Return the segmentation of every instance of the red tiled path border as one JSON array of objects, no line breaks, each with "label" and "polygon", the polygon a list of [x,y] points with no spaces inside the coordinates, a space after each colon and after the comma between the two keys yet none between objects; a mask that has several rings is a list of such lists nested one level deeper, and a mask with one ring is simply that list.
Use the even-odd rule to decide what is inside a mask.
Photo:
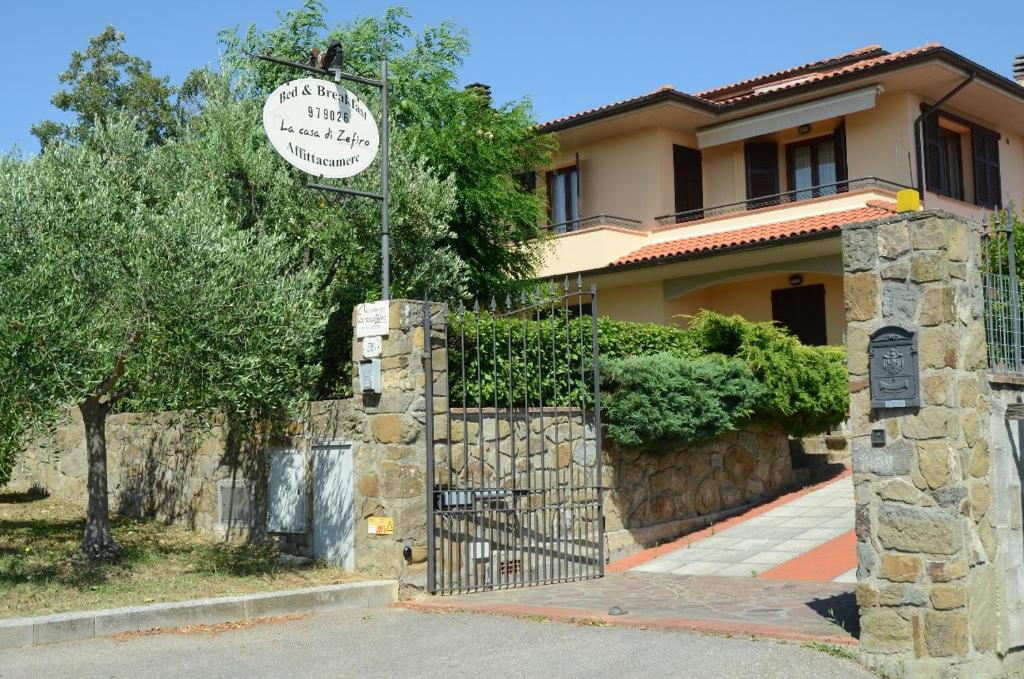
[{"label": "red tiled path border", "polygon": [[[744,522],[821,488],[852,475],[852,470],[848,468],[832,478],[781,496],[767,503],[754,507],[743,513],[727,519],[708,528],[685,535],[673,541],[629,555],[606,566],[606,572],[623,572],[653,560],[663,555],[687,546],[721,531]],[[838,575],[856,565],[855,563],[835,575]]]},{"label": "red tiled path border", "polygon": [[760,574],[758,577],[764,579],[828,582],[857,566],[855,529],[846,533]]}]

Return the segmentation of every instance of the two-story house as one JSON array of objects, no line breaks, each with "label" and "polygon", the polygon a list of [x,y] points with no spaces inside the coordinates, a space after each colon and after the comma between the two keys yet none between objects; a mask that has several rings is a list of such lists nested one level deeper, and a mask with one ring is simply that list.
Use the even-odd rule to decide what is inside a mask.
[{"label": "two-story house", "polygon": [[844,332],[841,226],[893,213],[898,189],[918,188],[927,208],[940,208],[979,220],[985,211],[1024,199],[1024,86],[935,43],[917,48],[890,54],[878,45],[693,95],[665,86],[653,92],[546,122],[540,130],[557,134],[561,149],[553,167],[536,178],[548,198],[551,245],[540,273],[541,277],[582,276],[600,287],[600,313],[627,320],[684,324],[679,316],[707,309],[785,324],[806,343],[842,344]]}]

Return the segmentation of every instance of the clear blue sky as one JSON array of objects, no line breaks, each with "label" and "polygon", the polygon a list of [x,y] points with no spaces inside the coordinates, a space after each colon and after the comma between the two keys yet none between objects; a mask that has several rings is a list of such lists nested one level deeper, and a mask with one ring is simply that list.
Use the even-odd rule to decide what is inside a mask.
[{"label": "clear blue sky", "polygon": [[[403,3],[374,0],[330,2],[329,20],[341,22],[360,15],[380,14],[388,4],[401,4],[411,10],[416,26],[433,25],[447,19],[468,30],[473,50],[460,74],[463,84],[476,81],[491,83],[498,101],[530,95],[540,121],[653,90],[665,83],[692,92],[876,43],[893,51],[935,40],[1002,74],[1009,75],[1013,56],[1024,52],[1024,3],[1019,0],[899,0],[829,3],[816,0],[742,2],[729,0],[707,2],[596,0],[409,0]],[[32,154],[38,147],[28,128],[38,120],[60,116],[48,101],[58,87],[57,74],[66,68],[71,50],[85,47],[89,38],[111,23],[127,34],[127,49],[153,62],[154,71],[179,81],[191,68],[218,61],[218,30],[245,25],[272,26],[276,12],[298,5],[300,0],[176,0],[156,2],[145,0],[12,0],[0,6],[0,75],[4,93],[0,132],[0,152],[17,145]]]}]

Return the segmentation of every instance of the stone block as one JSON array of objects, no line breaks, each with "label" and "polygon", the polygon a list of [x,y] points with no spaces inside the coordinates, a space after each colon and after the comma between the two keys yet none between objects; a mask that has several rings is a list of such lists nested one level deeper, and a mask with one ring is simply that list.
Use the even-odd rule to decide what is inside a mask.
[{"label": "stone block", "polygon": [[847,328],[847,352],[848,370],[851,376],[866,376],[868,372],[868,351],[870,339],[870,333],[864,325],[858,324],[849,324]]},{"label": "stone block", "polygon": [[988,473],[990,465],[990,461],[987,440],[981,439],[975,445],[971,453],[969,468],[970,476],[979,477],[983,477]]},{"label": "stone block", "polygon": [[910,238],[908,226],[905,222],[897,223],[880,225],[877,229],[877,235],[878,251],[881,256],[888,259],[894,259],[910,251]]},{"label": "stone block", "polygon": [[869,610],[861,616],[861,627],[860,646],[868,653],[899,653],[913,650],[913,628],[911,622],[900,615],[896,610],[883,608]]},{"label": "stone block", "polygon": [[247,598],[244,602],[245,618],[251,618],[268,617],[312,610],[316,603],[316,593],[308,590],[297,590],[292,592],[260,594]]},{"label": "stone block", "polygon": [[919,351],[919,363],[922,370],[930,369],[952,368],[957,367],[957,363],[959,340],[957,335],[953,329],[947,326],[937,326],[922,329],[920,334]]},{"label": "stone block", "polygon": [[949,479],[951,466],[951,453],[948,442],[943,440],[935,441],[921,441],[917,445],[919,471],[931,489],[939,488],[945,485]]},{"label": "stone block", "polygon": [[953,585],[944,584],[932,587],[930,594],[930,599],[933,607],[937,610],[948,610],[960,608],[966,605],[967,593],[963,586],[957,585]]},{"label": "stone block", "polygon": [[33,629],[33,623],[31,618],[20,619],[17,618],[13,619],[6,619],[0,620],[0,649],[9,648],[15,648],[32,645],[34,640]]},{"label": "stone block", "polygon": [[968,567],[966,560],[959,559],[952,561],[929,562],[928,569],[929,576],[932,581],[937,583],[954,581],[967,575]]},{"label": "stone block", "polygon": [[968,619],[966,613],[953,611],[927,611],[925,615],[924,634],[925,643],[928,654],[932,657],[962,657],[968,654]]},{"label": "stone block", "polygon": [[881,476],[898,476],[910,474],[914,456],[914,451],[911,443],[903,439],[892,440],[885,448],[873,448],[868,441],[863,438],[859,438],[853,442],[853,465],[855,473],[869,473]]},{"label": "stone block", "polygon": [[882,586],[879,590],[879,604],[883,606],[895,607],[912,606],[923,606],[927,601],[927,597],[919,588],[906,584],[893,583]]},{"label": "stone block", "polygon": [[882,315],[888,322],[900,325],[910,325],[915,323],[922,295],[921,289],[919,285],[890,281],[884,281],[882,287]]},{"label": "stone block", "polygon": [[68,613],[36,618],[34,626],[34,645],[70,641],[91,638],[95,636],[95,615],[91,613]]},{"label": "stone block", "polygon": [[954,486],[950,487],[944,487],[930,492],[931,496],[939,506],[950,508],[956,508],[967,495],[967,490],[961,486]]},{"label": "stone block", "polygon": [[945,219],[937,218],[914,221],[910,226],[912,247],[916,250],[943,250],[947,248],[949,240],[948,232],[949,228]]},{"label": "stone block", "polygon": [[924,376],[921,380],[921,392],[925,403],[932,405],[946,405],[949,399],[950,376],[945,370],[937,373]]},{"label": "stone block", "polygon": [[975,649],[981,653],[995,649],[998,638],[999,617],[993,613],[998,610],[1000,604],[998,592],[997,573],[993,567],[980,567],[972,569],[968,582],[968,593],[971,608],[970,631]]},{"label": "stone block", "polygon": [[845,270],[850,272],[865,271],[872,271],[876,268],[877,260],[877,246],[875,233],[873,229],[854,229],[850,230],[844,230],[842,239],[843,251],[843,261]]},{"label": "stone block", "polygon": [[398,443],[401,439],[401,423],[397,415],[391,414],[374,415],[371,419],[371,429],[374,439],[380,443]]},{"label": "stone block", "polygon": [[947,260],[944,253],[932,251],[914,252],[910,257],[910,278],[912,282],[925,283],[942,280],[947,274]]},{"label": "stone block", "polygon": [[168,603],[108,610],[97,612],[95,616],[95,636],[106,636],[128,631],[136,631],[157,628],[168,628],[181,627],[189,624],[188,617],[188,605],[181,603]]},{"label": "stone block", "polygon": [[916,582],[922,570],[922,561],[920,557],[913,555],[902,555],[884,554],[882,560],[881,577],[894,582]]},{"label": "stone block", "polygon": [[971,506],[971,512],[972,516],[976,521],[980,521],[990,507],[992,496],[991,491],[987,483],[982,481],[971,481],[969,489],[969,494]]},{"label": "stone block", "polygon": [[187,609],[187,625],[212,625],[245,619],[245,610],[244,597],[222,597],[191,602]]},{"label": "stone block", "polygon": [[921,499],[921,492],[911,484],[903,479],[897,478],[886,481],[879,487],[878,494],[881,499],[902,502],[908,504],[915,504]]},{"label": "stone block", "polygon": [[921,409],[917,414],[903,417],[901,425],[903,435],[908,438],[922,440],[943,438],[954,439],[958,436],[959,430],[958,412],[952,409],[938,406],[934,406]]},{"label": "stone block", "polygon": [[947,255],[950,261],[957,262],[965,262],[968,258],[970,250],[969,246],[968,231],[967,227],[963,224],[955,222],[948,222],[948,244]]},{"label": "stone block", "polygon": [[855,595],[857,604],[861,609],[877,606],[879,602],[879,594],[877,589],[870,583],[861,581],[856,585]]},{"label": "stone block", "polygon": [[920,311],[919,322],[921,326],[934,326],[947,323],[951,323],[956,320],[955,299],[955,291],[950,285],[928,287],[924,292]]},{"label": "stone block", "polygon": [[878,278],[876,274],[872,272],[847,274],[844,279],[844,293],[847,321],[862,321],[874,319],[879,313],[880,304]]},{"label": "stone block", "polygon": [[963,547],[963,531],[958,519],[946,512],[938,509],[915,507],[889,502],[883,502],[880,507],[877,520],[877,532],[879,541],[884,548],[912,553],[955,554]]}]

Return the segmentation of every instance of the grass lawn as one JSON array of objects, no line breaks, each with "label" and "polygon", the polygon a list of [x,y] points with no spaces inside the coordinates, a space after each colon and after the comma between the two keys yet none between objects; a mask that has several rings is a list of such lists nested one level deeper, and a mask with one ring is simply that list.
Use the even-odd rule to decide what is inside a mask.
[{"label": "grass lawn", "polygon": [[64,502],[22,494],[0,493],[0,618],[34,615],[259,592],[349,582],[363,577],[319,564],[303,568],[289,568],[277,564],[277,548],[223,542],[155,521],[140,522],[118,516],[112,517],[115,538],[124,548],[124,558],[118,563],[92,564],[77,554],[84,525],[84,508]]}]

